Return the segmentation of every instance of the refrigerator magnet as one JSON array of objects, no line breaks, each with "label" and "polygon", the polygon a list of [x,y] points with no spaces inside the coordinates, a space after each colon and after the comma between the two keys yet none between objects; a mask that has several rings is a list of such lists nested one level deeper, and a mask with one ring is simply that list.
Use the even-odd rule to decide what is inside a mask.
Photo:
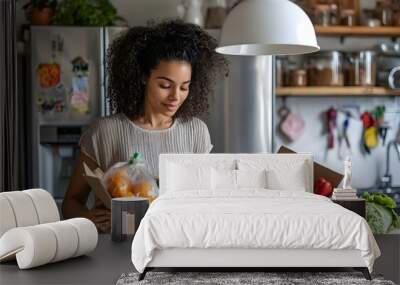
[{"label": "refrigerator magnet", "polygon": [[38,65],[37,70],[37,74],[39,81],[40,87],[45,89],[57,86],[60,82],[61,72],[60,65],[57,63],[42,63]]},{"label": "refrigerator magnet", "polygon": [[89,103],[90,99],[89,86],[88,73],[89,75],[89,66],[88,62],[83,59],[82,57],[78,56],[72,60],[72,70],[73,74],[72,79],[72,92],[70,101],[72,110],[78,113],[83,114],[89,113]]}]

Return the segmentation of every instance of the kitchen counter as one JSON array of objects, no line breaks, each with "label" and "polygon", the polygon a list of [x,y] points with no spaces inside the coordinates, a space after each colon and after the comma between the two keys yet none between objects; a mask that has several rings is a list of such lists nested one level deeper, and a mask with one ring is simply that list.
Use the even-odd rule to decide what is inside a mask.
[{"label": "kitchen counter", "polygon": [[98,244],[95,250],[88,255],[79,257],[26,270],[19,270],[16,261],[9,262],[0,264],[0,284],[4,285],[13,284],[115,284],[122,273],[135,271],[130,257],[131,249],[131,239],[123,242],[112,242],[110,234],[100,234]]}]

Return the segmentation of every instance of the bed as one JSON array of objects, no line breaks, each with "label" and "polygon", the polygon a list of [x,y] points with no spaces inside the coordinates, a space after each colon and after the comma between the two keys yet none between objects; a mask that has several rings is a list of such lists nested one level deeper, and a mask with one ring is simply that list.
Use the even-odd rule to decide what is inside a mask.
[{"label": "bed", "polygon": [[362,271],[366,278],[370,280],[374,261],[381,254],[367,223],[362,217],[334,203],[328,198],[313,194],[313,160],[311,154],[162,154],[160,158],[160,196],[153,202],[139,226],[132,244],[132,262],[140,274],[139,279],[143,279],[148,271],[155,268],[181,268],[186,267],[205,268],[236,268],[242,271],[246,268],[297,267],[351,267]]}]

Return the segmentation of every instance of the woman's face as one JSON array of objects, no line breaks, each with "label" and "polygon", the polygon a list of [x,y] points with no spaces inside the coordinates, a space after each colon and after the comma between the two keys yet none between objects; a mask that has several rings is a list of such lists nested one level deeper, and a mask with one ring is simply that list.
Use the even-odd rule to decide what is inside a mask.
[{"label": "woman's face", "polygon": [[178,61],[172,60],[170,61],[161,61],[151,73],[146,83],[146,90],[145,95],[146,97],[145,104],[149,106],[144,106],[146,109],[150,106],[150,111],[170,117],[174,115],[186,99],[189,93],[189,88],[192,71],[191,65],[184,61]]}]

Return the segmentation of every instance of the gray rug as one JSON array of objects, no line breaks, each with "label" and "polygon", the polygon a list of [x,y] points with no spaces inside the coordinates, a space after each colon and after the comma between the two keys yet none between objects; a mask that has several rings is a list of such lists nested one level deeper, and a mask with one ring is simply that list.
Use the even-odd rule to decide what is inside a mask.
[{"label": "gray rug", "polygon": [[211,284],[215,285],[219,284],[226,285],[230,285],[235,284],[240,285],[245,284],[290,285],[304,284],[337,285],[359,285],[357,284],[396,285],[391,281],[384,280],[381,276],[376,276],[372,275],[373,281],[366,280],[361,273],[357,272],[267,272],[179,272],[148,272],[144,280],[138,281],[139,273],[134,273],[122,274],[116,285],[128,285],[141,284],[139,285],[152,284],[162,285],[165,284],[179,285],[190,284]]}]

